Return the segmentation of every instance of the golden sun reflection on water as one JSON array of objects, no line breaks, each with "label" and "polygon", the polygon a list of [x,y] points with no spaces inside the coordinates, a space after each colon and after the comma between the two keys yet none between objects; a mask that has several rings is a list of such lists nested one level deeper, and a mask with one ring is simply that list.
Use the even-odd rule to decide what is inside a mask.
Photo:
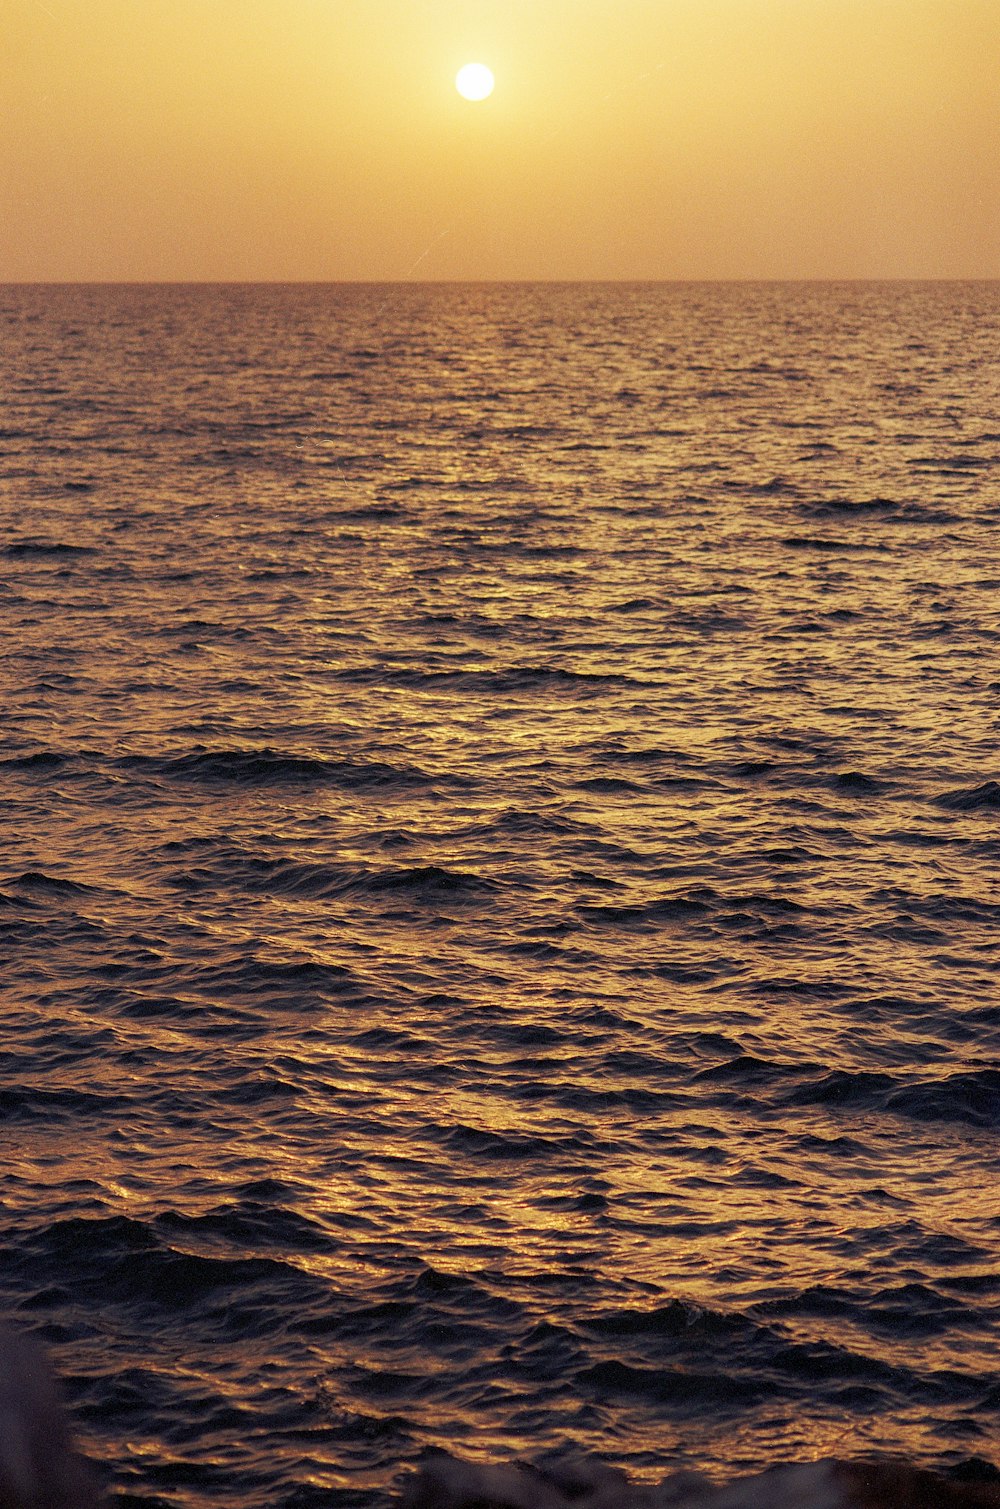
[{"label": "golden sun reflection on water", "polygon": [[[987,539],[993,510],[995,296],[988,288],[437,288],[8,291],[24,435],[7,436],[29,508],[3,546],[14,676],[0,767],[9,858],[0,893],[6,1020],[0,1111],[12,1144],[2,1196],[13,1227],[0,1279],[65,1341],[90,1424],[113,1461],[116,1410],[132,1407],[148,1490],[206,1509],[215,1490],[175,1460],[216,1396],[226,1404],[203,1459],[227,1466],[225,1492],[283,1502],[307,1483],[374,1484],[431,1440],[500,1452],[571,1440],[647,1469],[667,1452],[729,1467],[829,1449],[842,1437],[935,1460],[987,1447],[996,1366],[995,731]],[[71,395],[38,391],[38,342]],[[134,438],[128,461],[94,440],[99,423]],[[899,382],[919,358],[927,391],[917,404]]]}]

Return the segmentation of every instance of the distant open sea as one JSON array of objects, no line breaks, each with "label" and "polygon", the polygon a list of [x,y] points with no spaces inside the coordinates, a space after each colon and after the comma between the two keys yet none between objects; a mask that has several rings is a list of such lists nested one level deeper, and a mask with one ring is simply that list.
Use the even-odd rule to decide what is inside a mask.
[{"label": "distant open sea", "polygon": [[846,284],[11,286],[0,289],[0,814],[0,1300],[15,1323],[48,1339],[83,1443],[125,1505],[286,1509],[387,1505],[398,1471],[431,1445],[503,1460],[573,1444],[648,1478],[685,1465],[727,1475],[816,1455],[904,1454],[935,1469],[998,1455],[1000,1397],[1000,283]]}]

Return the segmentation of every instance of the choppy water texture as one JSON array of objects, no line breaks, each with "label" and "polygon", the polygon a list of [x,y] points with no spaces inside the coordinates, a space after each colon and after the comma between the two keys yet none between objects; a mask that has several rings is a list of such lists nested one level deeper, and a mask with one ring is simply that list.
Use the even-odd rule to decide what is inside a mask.
[{"label": "choppy water texture", "polygon": [[503,1457],[573,1442],[643,1476],[683,1465],[731,1473],[798,1456],[901,1451],[934,1468],[995,1454],[1000,1403],[1000,1003],[997,991],[1000,835],[1000,285],[9,288],[2,291],[2,809],[1,1298],[52,1343],[87,1448],[136,1505],[385,1505],[397,1468],[430,1444]]}]

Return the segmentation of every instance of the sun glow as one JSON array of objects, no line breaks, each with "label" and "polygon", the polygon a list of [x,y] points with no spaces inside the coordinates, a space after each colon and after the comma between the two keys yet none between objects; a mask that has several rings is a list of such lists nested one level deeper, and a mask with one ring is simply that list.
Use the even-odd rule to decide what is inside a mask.
[{"label": "sun glow", "polygon": [[483,63],[470,63],[463,66],[458,72],[455,79],[455,88],[468,101],[479,101],[488,97],[493,91],[495,82],[493,72]]}]

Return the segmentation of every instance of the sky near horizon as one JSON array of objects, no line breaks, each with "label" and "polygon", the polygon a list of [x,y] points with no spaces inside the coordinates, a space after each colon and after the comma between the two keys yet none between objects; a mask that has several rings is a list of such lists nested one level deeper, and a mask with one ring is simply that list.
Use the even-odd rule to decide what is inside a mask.
[{"label": "sky near horizon", "polygon": [[[1000,277],[1000,0],[0,0],[0,281]],[[469,60],[487,63],[497,78],[491,98],[470,104],[454,90],[454,73]]]}]

